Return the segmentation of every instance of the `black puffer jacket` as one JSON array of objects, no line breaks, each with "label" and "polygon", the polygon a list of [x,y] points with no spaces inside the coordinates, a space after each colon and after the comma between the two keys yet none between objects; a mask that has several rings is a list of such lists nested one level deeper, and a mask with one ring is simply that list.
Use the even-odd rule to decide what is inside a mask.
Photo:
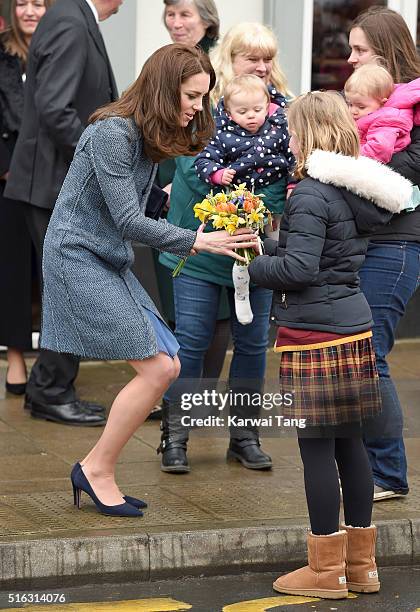
[{"label": "black puffer jacket", "polygon": [[4,36],[0,36],[0,176],[6,173],[9,169],[11,159],[13,151],[17,138],[23,111],[23,105],[24,95],[22,77],[22,66],[18,58],[6,52],[3,41]]},{"label": "black puffer jacket", "polygon": [[364,157],[356,159],[324,151],[314,151],[308,159],[308,177],[298,184],[287,204],[282,218],[278,246],[272,241],[265,241],[266,255],[257,257],[249,267],[251,280],[258,285],[275,290],[271,318],[276,324],[301,329],[321,330],[344,334],[364,331],[372,326],[371,311],[359,286],[358,271],[363,264],[368,244],[368,236],[378,227],[389,221],[411,194],[411,184],[401,176],[375,161]]},{"label": "black puffer jacket", "polygon": [[[407,241],[420,242],[420,207],[408,214],[394,215],[390,223],[378,229],[371,238],[372,241]],[[415,127],[411,132],[411,144],[404,150],[394,155],[390,161],[389,166],[411,181],[416,185],[420,187],[420,127]]]}]

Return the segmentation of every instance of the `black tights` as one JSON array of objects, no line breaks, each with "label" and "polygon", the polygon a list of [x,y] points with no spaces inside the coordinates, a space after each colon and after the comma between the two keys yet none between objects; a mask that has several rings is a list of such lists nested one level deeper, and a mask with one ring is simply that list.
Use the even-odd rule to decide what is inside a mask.
[{"label": "black tights", "polygon": [[349,438],[304,438],[299,438],[300,452],[304,467],[305,487],[312,533],[316,535],[326,535],[338,531],[339,527],[340,494],[337,467],[341,481],[343,496],[345,523],[355,527],[370,527],[373,501],[373,480],[371,466],[361,437]]}]

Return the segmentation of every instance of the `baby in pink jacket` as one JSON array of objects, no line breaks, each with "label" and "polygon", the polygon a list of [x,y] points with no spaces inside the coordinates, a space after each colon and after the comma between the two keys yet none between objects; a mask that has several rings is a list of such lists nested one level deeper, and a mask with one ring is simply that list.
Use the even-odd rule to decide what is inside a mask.
[{"label": "baby in pink jacket", "polygon": [[[361,155],[368,157],[387,164],[395,153],[402,151],[411,143],[410,133],[414,125],[420,125],[420,105],[416,106],[420,101],[420,78],[405,84],[394,84],[392,77],[385,68],[377,64],[372,63],[363,65],[354,71],[345,84],[344,91],[349,108],[358,128],[361,146],[360,151]],[[412,198],[407,204],[406,210],[412,209],[420,204],[420,193],[416,188]]]}]

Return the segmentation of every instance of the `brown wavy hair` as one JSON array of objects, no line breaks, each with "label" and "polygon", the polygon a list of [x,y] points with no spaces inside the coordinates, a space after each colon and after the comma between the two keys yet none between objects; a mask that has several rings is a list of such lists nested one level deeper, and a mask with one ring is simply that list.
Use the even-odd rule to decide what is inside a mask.
[{"label": "brown wavy hair", "polygon": [[375,54],[385,59],[394,82],[399,83],[406,83],[420,77],[420,59],[406,22],[400,14],[393,10],[380,6],[373,6],[359,14],[357,18],[351,23],[350,30],[357,27],[363,31],[370,46]]},{"label": "brown wavy hair", "polygon": [[[29,46],[22,32],[19,28],[16,16],[16,6],[17,0],[12,0],[10,10],[10,18],[11,24],[9,28],[2,33],[2,42],[7,53],[11,55],[16,55],[25,65],[27,61]],[[47,10],[54,4],[55,0],[44,0],[45,9]]]},{"label": "brown wavy hair", "polygon": [[180,44],[170,44],[159,49],[150,56],[144,65],[138,78],[122,95],[120,99],[97,110],[90,118],[90,123],[113,116],[124,117],[133,117],[143,136],[146,155],[156,162],[166,158],[184,155],[194,155],[201,152],[213,134],[214,124],[210,106],[209,91],[204,97],[202,111],[196,113],[192,121],[185,127],[180,126],[181,100],[180,94],[181,84],[194,75],[204,72],[210,76],[210,91],[215,85],[215,74],[208,56],[197,47],[190,47]]},{"label": "brown wavy hair", "polygon": [[360,145],[358,132],[345,100],[339,92],[333,91],[313,91],[299,96],[291,102],[288,115],[289,132],[295,135],[299,145],[299,151],[296,157],[296,163],[293,174],[298,180],[307,177],[306,164],[309,155],[316,149],[340,153],[346,156],[358,157]]}]

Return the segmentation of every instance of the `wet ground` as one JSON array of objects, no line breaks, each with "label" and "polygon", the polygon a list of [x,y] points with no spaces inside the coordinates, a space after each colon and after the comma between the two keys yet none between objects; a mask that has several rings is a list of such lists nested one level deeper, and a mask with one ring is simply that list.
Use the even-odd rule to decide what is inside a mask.
[{"label": "wet ground", "polygon": [[[97,513],[92,503],[84,496],[83,512],[73,509],[69,474],[72,464],[85,454],[98,438],[101,429],[64,426],[34,419],[23,408],[23,399],[4,394],[5,362],[0,361],[0,543],[18,538],[61,537],[76,535],[100,535],[114,533],[118,530],[122,533],[148,532],[178,529],[200,529],[251,525],[308,524],[303,485],[303,474],[293,429],[281,436],[263,435],[263,449],[273,457],[273,469],[266,472],[247,470],[238,463],[226,463],[227,435],[216,429],[209,435],[192,432],[189,445],[191,473],[183,475],[166,474],[160,471],[160,459],[155,452],[160,440],[159,422],[145,422],[125,448],[117,469],[118,481],[125,492],[148,500],[150,507],[141,520],[104,517]],[[374,520],[420,518],[420,431],[419,406],[420,384],[420,343],[401,343],[395,347],[390,360],[405,413],[406,446],[409,466],[410,494],[404,499],[386,501],[375,505]],[[103,402],[108,408],[117,392],[132,375],[130,367],[121,362],[109,363],[82,363],[77,383],[81,397]],[[278,358],[270,351],[268,361],[267,379],[275,381]],[[224,372],[225,378],[230,358],[228,354]],[[252,491],[252,503],[248,503]]]},{"label": "wet ground", "polygon": [[[277,575],[269,573],[190,579],[179,581],[162,581],[147,583],[134,583],[111,585],[93,585],[79,588],[50,591],[38,591],[6,593],[0,593],[0,611],[7,609],[17,609],[36,612],[163,612],[191,610],[191,612],[256,612],[289,610],[299,612],[325,612],[329,611],[350,612],[420,612],[420,568],[387,568],[380,571],[381,591],[377,594],[350,594],[347,600],[320,600],[316,598],[298,597],[276,594],[270,587]],[[62,597],[66,602],[50,605],[22,605],[21,601],[41,601],[43,595],[50,599],[54,596]],[[14,599],[15,603],[7,604],[10,597]]]}]

